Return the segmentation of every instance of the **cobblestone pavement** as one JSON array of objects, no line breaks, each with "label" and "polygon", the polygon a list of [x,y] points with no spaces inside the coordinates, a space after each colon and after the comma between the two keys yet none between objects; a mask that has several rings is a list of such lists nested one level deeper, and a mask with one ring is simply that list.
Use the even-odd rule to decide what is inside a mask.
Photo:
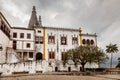
[{"label": "cobblestone pavement", "polygon": [[120,80],[120,75],[103,75],[89,76],[80,76],[82,75],[78,76],[75,76],[71,75],[73,76],[67,75],[32,75],[30,76],[21,76],[17,77],[19,76],[13,77],[4,77],[0,79],[1,80]]}]

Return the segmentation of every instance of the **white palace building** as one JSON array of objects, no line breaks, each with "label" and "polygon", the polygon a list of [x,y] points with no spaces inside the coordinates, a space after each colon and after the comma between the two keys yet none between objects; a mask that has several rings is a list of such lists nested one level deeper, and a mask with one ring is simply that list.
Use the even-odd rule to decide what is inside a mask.
[{"label": "white palace building", "polygon": [[[97,46],[97,35],[95,34],[84,34],[81,29],[60,28],[55,27],[51,27],[43,26],[41,22],[41,16],[39,16],[39,19],[37,18],[35,6],[33,6],[31,17],[29,21],[28,28],[20,27],[11,27],[11,26],[1,12],[0,13],[0,72],[1,72],[6,75],[9,74],[20,72],[25,72],[32,73],[43,72],[62,71],[80,71],[81,67],[81,65],[75,66],[73,62],[71,61],[70,61],[64,65],[63,66],[62,60],[64,57],[65,56],[64,53],[68,50],[72,48],[74,48],[81,45],[85,45],[88,44],[93,46]],[[96,68],[99,66],[96,64],[92,64],[90,65],[89,63],[84,66],[86,67],[91,67]]]}]

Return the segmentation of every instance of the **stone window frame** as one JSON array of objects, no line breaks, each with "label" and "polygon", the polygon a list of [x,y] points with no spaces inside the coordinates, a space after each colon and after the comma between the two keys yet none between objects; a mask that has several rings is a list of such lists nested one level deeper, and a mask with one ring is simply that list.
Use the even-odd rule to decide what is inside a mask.
[{"label": "stone window frame", "polygon": [[20,38],[24,38],[24,33],[20,33]]},{"label": "stone window frame", "polygon": [[13,32],[13,38],[17,38],[17,32]]},{"label": "stone window frame", "polygon": [[67,36],[63,36],[65,35],[61,36],[61,45],[67,45]]},{"label": "stone window frame", "polygon": [[73,44],[78,44],[78,37],[74,37],[76,36],[72,37],[72,44],[75,45]]},{"label": "stone window frame", "polygon": [[31,34],[29,33],[27,33],[27,39],[31,39]]},{"label": "stone window frame", "polygon": [[55,52],[54,51],[50,51],[48,52],[49,56],[48,55],[49,59],[55,59]]},{"label": "stone window frame", "polygon": [[30,42],[29,44],[28,42],[26,45],[27,48],[30,48],[31,46]]},{"label": "stone window frame", "polygon": [[29,58],[33,58],[33,52],[29,52]]},{"label": "stone window frame", "polygon": [[35,43],[37,44],[41,43],[39,44],[43,44],[44,38],[43,40],[43,36],[36,36],[35,39]]},{"label": "stone window frame", "polygon": [[52,32],[49,36],[48,34],[48,44],[55,44],[55,35],[52,35]]}]

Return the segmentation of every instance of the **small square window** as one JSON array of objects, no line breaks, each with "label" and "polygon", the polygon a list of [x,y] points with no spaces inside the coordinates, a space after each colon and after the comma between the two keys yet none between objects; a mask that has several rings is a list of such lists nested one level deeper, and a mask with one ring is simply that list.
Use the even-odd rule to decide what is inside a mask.
[{"label": "small square window", "polygon": [[76,37],[72,37],[72,44],[78,44],[78,38]]},{"label": "small square window", "polygon": [[14,32],[13,34],[13,38],[17,38],[17,33]]},{"label": "small square window", "polygon": [[54,59],[55,58],[55,54],[52,50],[50,53],[49,51],[49,59]]},{"label": "small square window", "polygon": [[48,36],[48,43],[55,43],[55,36]]},{"label": "small square window", "polygon": [[40,29],[39,31],[38,29],[38,33],[41,33]]},{"label": "small square window", "polygon": [[61,37],[61,45],[66,45],[67,43],[67,37]]},{"label": "small square window", "polygon": [[33,58],[33,52],[29,52],[29,58]]},{"label": "small square window", "polygon": [[31,34],[29,32],[27,35],[27,39],[31,39]]},{"label": "small square window", "polygon": [[26,47],[29,48],[30,48],[30,43],[27,43]]},{"label": "small square window", "polygon": [[43,37],[40,37],[40,42],[42,45],[43,41]]},{"label": "small square window", "polygon": [[20,38],[24,38],[24,33],[20,33]]},{"label": "small square window", "polygon": [[35,41],[38,45],[39,42],[39,38],[40,37],[36,36]]},{"label": "small square window", "polygon": [[65,52],[62,52],[61,55],[61,60],[65,60]]}]

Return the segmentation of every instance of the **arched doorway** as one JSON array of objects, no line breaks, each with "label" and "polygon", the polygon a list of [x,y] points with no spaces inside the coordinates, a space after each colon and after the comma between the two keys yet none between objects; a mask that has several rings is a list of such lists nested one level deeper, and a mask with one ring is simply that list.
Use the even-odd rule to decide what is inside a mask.
[{"label": "arched doorway", "polygon": [[42,60],[42,53],[38,52],[37,54],[36,52],[36,60]]},{"label": "arched doorway", "polygon": [[71,72],[71,67],[68,67],[68,72]]},{"label": "arched doorway", "polygon": [[55,67],[55,72],[58,72],[58,67]]}]

